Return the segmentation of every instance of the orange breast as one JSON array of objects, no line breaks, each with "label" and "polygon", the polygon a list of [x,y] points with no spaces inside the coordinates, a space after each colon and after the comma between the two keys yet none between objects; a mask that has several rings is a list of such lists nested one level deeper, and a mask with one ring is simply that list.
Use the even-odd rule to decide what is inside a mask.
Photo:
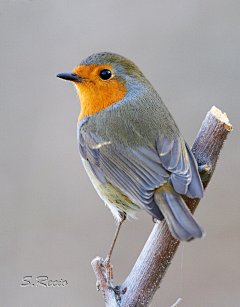
[{"label": "orange breast", "polygon": [[[111,64],[97,65],[93,64],[87,66],[83,65],[77,66],[72,72],[76,74],[80,77],[85,79],[81,82],[74,82],[80,99],[81,107],[81,111],[79,116],[78,121],[89,115],[92,115],[102,110],[123,99],[126,93],[126,88],[125,84],[114,77],[114,72]],[[112,75],[111,79],[107,80],[102,80],[99,76],[100,71],[104,69],[109,69],[112,71]]]}]

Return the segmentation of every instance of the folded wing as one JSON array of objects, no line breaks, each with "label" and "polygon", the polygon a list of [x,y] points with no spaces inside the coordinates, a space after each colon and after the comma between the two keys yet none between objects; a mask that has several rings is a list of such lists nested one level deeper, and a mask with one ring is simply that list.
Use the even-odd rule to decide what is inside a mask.
[{"label": "folded wing", "polygon": [[[203,196],[203,187],[198,173],[196,161],[187,145],[184,141],[181,136],[174,140],[158,137],[156,140],[156,148],[139,146],[133,149],[122,144],[112,143],[93,132],[86,132],[79,135],[79,151],[83,158],[87,160],[93,173],[100,183],[105,184],[109,182],[127,196],[134,202],[148,211],[153,216],[158,219],[162,220],[164,215],[169,225],[171,232],[176,238],[184,240],[189,240],[194,237],[198,237],[202,236],[202,230],[193,217],[179,194],[186,195],[191,198]],[[163,186],[171,180],[173,193],[166,193],[166,190],[160,192],[161,197],[155,197],[155,193],[156,189]],[[160,204],[158,200],[162,200]]]}]

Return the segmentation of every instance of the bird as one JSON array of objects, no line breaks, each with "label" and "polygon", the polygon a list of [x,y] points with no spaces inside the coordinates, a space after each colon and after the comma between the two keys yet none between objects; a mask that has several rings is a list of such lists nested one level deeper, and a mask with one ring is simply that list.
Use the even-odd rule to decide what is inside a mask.
[{"label": "bird", "polygon": [[172,235],[176,240],[189,241],[203,236],[204,231],[190,212],[182,196],[185,195],[190,198],[202,198],[204,190],[199,174],[197,163],[189,147],[185,141],[175,121],[157,92],[140,70],[131,60],[117,54],[109,52],[101,52],[90,55],[85,59],[69,73],[60,73],[57,77],[74,83],[80,100],[81,110],[78,118],[77,133],[79,151],[85,169],[98,194],[110,209],[118,224],[117,230],[108,256],[109,260],[121,226],[126,217],[135,218],[137,212],[144,209],[155,219],[161,221],[165,219]]}]

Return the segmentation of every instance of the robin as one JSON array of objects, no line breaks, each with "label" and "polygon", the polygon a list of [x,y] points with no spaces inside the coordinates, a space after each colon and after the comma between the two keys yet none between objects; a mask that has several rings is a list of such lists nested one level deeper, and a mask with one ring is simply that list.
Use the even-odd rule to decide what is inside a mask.
[{"label": "robin", "polygon": [[127,216],[134,217],[137,211],[144,209],[154,218],[161,221],[165,218],[173,237],[179,240],[188,241],[203,236],[203,231],[190,212],[181,195],[185,195],[191,198],[203,198],[203,188],[194,156],[183,138],[173,118],[157,92],[136,65],[132,61],[113,53],[103,52],[94,54],[85,59],[70,73],[57,74],[57,77],[73,82],[80,98],[81,110],[78,120],[78,142],[81,158],[86,171],[99,195],[110,209],[118,223],[118,228],[108,258],[110,258],[120,227]]}]

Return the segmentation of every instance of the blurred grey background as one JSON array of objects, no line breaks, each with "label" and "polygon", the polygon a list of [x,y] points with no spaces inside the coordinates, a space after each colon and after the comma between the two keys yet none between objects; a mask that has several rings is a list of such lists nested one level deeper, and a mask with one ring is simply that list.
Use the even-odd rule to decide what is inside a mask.
[{"label": "blurred grey background", "polygon": [[[76,125],[80,107],[73,85],[56,78],[56,74],[71,71],[83,59],[94,52],[107,51],[116,52],[134,61],[156,88],[174,117],[187,142],[192,145],[205,115],[213,105],[226,112],[234,128],[226,142],[210,185],[196,212],[196,217],[207,233],[204,239],[181,245],[151,305],[169,307],[181,296],[182,300],[179,306],[189,307],[230,306],[240,306],[240,244],[239,167],[240,65],[240,0],[219,1],[167,0],[162,1],[62,0],[32,0],[0,0],[1,66],[0,82],[1,94],[1,226],[0,234],[1,246],[0,259],[1,285],[0,290],[1,306],[105,306],[101,292],[96,292],[96,279],[89,262],[97,255],[105,257],[110,247],[115,230],[114,218],[96,193],[83,168],[78,152],[76,137]],[[143,246],[153,226],[151,217],[144,212],[138,215],[139,219],[126,222],[121,231],[112,258],[115,285],[122,283],[129,273]],[[37,276],[46,275],[50,279],[67,280],[68,285],[64,287],[20,286],[23,277],[29,275],[35,283]]]}]

